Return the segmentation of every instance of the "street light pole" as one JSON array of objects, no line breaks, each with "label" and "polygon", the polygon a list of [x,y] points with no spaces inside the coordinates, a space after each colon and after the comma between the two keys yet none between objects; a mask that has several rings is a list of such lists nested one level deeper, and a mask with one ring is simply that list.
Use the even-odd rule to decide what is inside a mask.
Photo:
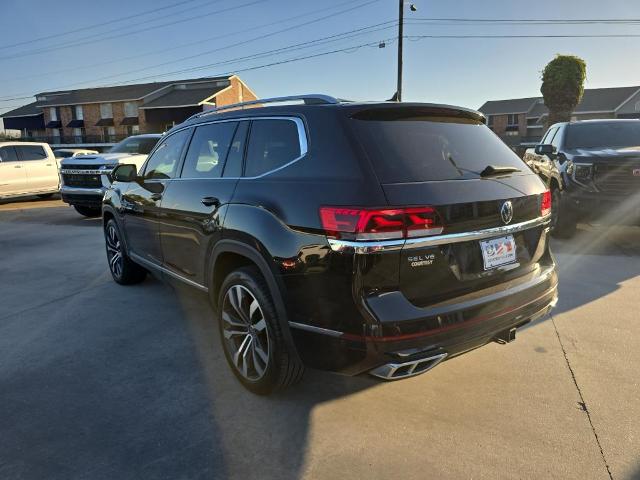
[{"label": "street light pole", "polygon": [[396,100],[401,103],[402,100],[402,82],[403,60],[403,29],[404,7],[404,0],[399,0],[399,13],[398,36],[398,48],[397,71],[397,91]]}]

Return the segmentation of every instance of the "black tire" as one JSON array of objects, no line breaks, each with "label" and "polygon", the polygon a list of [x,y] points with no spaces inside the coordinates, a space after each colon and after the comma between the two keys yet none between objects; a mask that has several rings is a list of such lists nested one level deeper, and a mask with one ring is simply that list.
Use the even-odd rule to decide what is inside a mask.
[{"label": "black tire", "polygon": [[89,218],[100,217],[102,212],[100,208],[94,207],[90,207],[84,206],[74,205],[74,209],[80,214],[84,216]]},{"label": "black tire", "polygon": [[122,240],[121,232],[115,220],[111,219],[107,223],[104,228],[105,242],[108,263],[111,274],[115,282],[122,285],[129,285],[143,282],[148,272],[142,267],[131,260],[126,253]]},{"label": "black tire", "polygon": [[552,215],[550,228],[550,232],[553,237],[563,239],[571,238],[575,234],[577,227],[577,220],[574,214],[564,200],[562,194],[558,188],[552,190]]},{"label": "black tire", "polygon": [[[298,357],[294,347],[283,336],[281,323],[278,318],[269,289],[264,279],[256,267],[242,267],[229,274],[224,281],[220,289],[217,305],[218,322],[221,341],[227,362],[238,379],[249,391],[261,395],[268,395],[300,381],[304,372],[304,367]],[[255,300],[258,306],[252,309]],[[266,352],[267,361],[263,360]]]}]

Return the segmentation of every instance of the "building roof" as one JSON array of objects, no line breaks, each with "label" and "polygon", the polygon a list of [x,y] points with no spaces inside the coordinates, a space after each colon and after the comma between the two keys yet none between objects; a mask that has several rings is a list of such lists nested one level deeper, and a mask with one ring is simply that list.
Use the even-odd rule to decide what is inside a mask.
[{"label": "building roof", "polygon": [[228,86],[222,85],[216,87],[177,89],[173,89],[168,93],[148,102],[144,103],[140,108],[144,109],[165,107],[164,108],[178,107],[197,106],[203,101],[220,92]]},{"label": "building roof", "polygon": [[0,117],[15,117],[30,116],[34,116],[42,114],[42,110],[37,107],[37,102],[33,102],[29,104],[22,106],[10,111],[4,113],[0,115]]},{"label": "building roof", "polygon": [[36,104],[41,107],[65,105],[72,105],[94,103],[113,102],[135,100],[139,100],[149,95],[172,85],[182,84],[203,83],[212,83],[219,80],[228,80],[229,76],[216,77],[176,80],[138,84],[92,88],[63,91],[42,92],[36,95],[39,100]]},{"label": "building roof", "polygon": [[487,101],[478,110],[487,115],[507,114],[520,113],[526,113],[533,104],[539,97],[529,97],[525,98],[521,98],[504,100]]},{"label": "building roof", "polygon": [[[599,112],[613,112],[632,96],[640,90],[640,86],[631,86],[629,87],[613,87],[607,88],[585,89],[583,97],[581,101],[575,109],[574,113]],[[488,101],[478,109],[486,115],[493,115],[513,113],[527,113],[527,117],[539,117],[548,113],[547,107],[541,101],[543,97],[528,97],[528,98]]]}]

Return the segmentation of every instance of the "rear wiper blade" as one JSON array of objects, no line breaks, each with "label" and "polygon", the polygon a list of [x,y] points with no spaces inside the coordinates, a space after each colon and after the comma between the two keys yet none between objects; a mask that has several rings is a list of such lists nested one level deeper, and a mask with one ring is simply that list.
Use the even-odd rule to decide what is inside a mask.
[{"label": "rear wiper blade", "polygon": [[515,167],[503,166],[498,166],[488,165],[480,174],[481,177],[487,177],[517,172],[520,172],[521,170]]}]

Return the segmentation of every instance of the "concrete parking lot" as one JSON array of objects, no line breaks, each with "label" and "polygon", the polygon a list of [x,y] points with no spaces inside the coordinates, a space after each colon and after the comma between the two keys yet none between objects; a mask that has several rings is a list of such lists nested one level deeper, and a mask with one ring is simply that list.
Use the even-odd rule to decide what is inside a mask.
[{"label": "concrete parking lot", "polygon": [[113,284],[107,269],[99,220],[85,219],[57,200],[29,200],[0,204],[0,479],[135,479],[252,478],[269,479],[404,478],[494,479],[499,478],[628,479],[640,477],[640,229],[583,226],[573,240],[554,243],[561,276],[560,301],[553,315],[523,329],[515,342],[505,346],[493,344],[445,363],[423,376],[385,384],[367,377],[349,378],[309,370],[301,385],[270,398],[256,397],[240,387],[223,359],[213,314],[202,296],[152,278],[132,288]]}]

